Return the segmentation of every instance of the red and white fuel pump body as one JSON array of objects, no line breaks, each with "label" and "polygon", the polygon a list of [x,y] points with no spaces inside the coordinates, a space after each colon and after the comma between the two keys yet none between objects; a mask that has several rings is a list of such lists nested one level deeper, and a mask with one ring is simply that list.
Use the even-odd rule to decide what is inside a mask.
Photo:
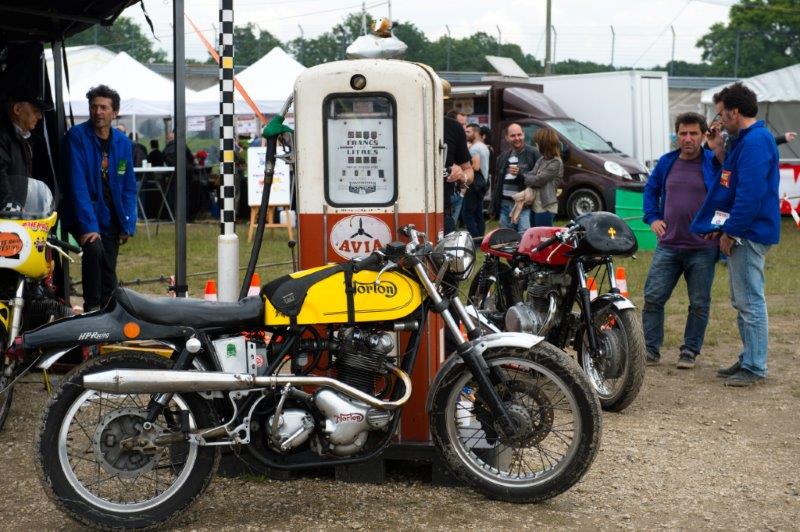
[{"label": "red and white fuel pump body", "polygon": [[[400,240],[398,229],[409,222],[435,242],[443,232],[443,91],[441,81],[432,69],[422,64],[390,59],[355,59],[324,64],[307,69],[296,80],[294,94],[295,128],[295,166],[300,268],[307,268],[367,255],[393,240]],[[401,443],[426,442],[430,439],[424,399],[443,358],[443,327],[438,317],[431,314],[414,371],[414,394],[405,408],[399,436]],[[405,349],[408,333],[398,333],[398,348]]]}]

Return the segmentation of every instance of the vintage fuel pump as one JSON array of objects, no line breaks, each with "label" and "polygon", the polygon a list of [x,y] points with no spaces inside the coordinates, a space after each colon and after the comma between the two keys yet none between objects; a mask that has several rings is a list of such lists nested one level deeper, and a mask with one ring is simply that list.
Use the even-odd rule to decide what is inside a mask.
[{"label": "vintage fuel pump", "polygon": [[[443,91],[441,81],[431,68],[421,64],[389,59],[357,59],[324,64],[309,69],[297,78],[294,91],[296,178],[300,268],[307,268],[367,255],[399,238],[398,229],[411,222],[435,243],[443,230]],[[401,443],[426,442],[430,439],[424,403],[427,391],[443,358],[443,329],[439,318],[433,317],[429,322],[424,348],[418,357],[414,383],[415,395],[406,407],[399,436]],[[398,346],[404,349],[407,333],[398,333]]]}]

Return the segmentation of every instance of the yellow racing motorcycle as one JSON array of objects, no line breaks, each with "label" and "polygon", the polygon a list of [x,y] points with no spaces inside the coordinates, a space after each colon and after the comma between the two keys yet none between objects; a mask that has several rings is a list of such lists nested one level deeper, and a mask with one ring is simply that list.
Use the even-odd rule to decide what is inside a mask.
[{"label": "yellow racing motorcycle", "polygon": [[49,233],[57,221],[53,197],[48,187],[41,181],[24,176],[12,175],[4,177],[0,183],[0,347],[2,351],[2,366],[0,370],[0,429],[2,429],[9,412],[13,396],[13,386],[16,378],[26,372],[21,367],[22,360],[21,351],[14,346],[14,340],[24,331],[32,329],[55,319],[71,315],[71,308],[56,297],[52,281],[53,264],[52,251],[69,258],[64,250],[80,253],[80,248],[59,240]]},{"label": "yellow racing motorcycle", "polygon": [[[273,469],[294,470],[363,463],[380,455],[391,442],[401,420],[403,407],[414,395],[411,377],[430,314],[442,317],[452,350],[436,376],[426,400],[432,439],[444,461],[455,475],[488,497],[513,502],[539,502],[567,490],[587,472],[599,448],[601,425],[599,402],[581,368],[563,352],[534,335],[509,332],[484,335],[459,298],[457,288],[468,277],[475,261],[474,244],[468,233],[452,233],[433,245],[410,225],[399,230],[406,240],[393,242],[363,260],[319,267],[276,278],[262,287],[261,294],[230,303],[144,296],[120,287],[105,309],[45,325],[22,335],[26,356],[40,355],[40,367],[46,367],[74,346],[148,339],[169,348],[171,358],[126,351],[89,359],[63,378],[42,417],[35,453],[43,486],[66,514],[91,528],[147,528],[163,524],[187,509],[209,485],[216,471],[221,447],[234,447]],[[469,339],[461,335],[457,320],[464,324]]]}]

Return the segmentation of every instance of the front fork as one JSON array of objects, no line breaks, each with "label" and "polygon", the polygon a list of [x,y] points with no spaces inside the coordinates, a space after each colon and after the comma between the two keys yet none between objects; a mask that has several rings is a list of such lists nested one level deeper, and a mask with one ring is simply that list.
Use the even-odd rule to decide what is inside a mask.
[{"label": "front fork", "polygon": [[[591,298],[590,291],[587,285],[586,273],[582,262],[578,261],[575,265],[579,288],[578,286],[577,297],[586,331],[589,350],[592,357],[601,357],[605,355],[599,343],[593,321],[593,316],[591,308]],[[607,260],[606,265],[610,286],[610,293],[619,294],[619,290],[617,285],[614,266],[612,260]]]},{"label": "front fork", "polygon": [[[25,277],[20,276],[15,293],[14,298],[9,302],[10,312],[7,345],[5,346],[6,350],[13,344],[20,332],[21,328],[24,303]],[[6,378],[13,376],[16,360],[4,352],[5,361],[3,371]]]},{"label": "front fork", "polygon": [[519,427],[510,416],[501,397],[495,387],[505,381],[499,368],[490,367],[470,342],[463,339],[459,328],[449,309],[452,305],[464,325],[470,340],[477,339],[481,334],[480,328],[468,314],[463,304],[457,296],[448,301],[443,298],[429,278],[421,261],[416,260],[414,266],[415,273],[426,290],[433,303],[432,309],[441,315],[450,336],[458,341],[457,351],[475,379],[478,386],[478,395],[487,405],[491,413],[498,423],[500,429],[508,436],[513,436]]}]

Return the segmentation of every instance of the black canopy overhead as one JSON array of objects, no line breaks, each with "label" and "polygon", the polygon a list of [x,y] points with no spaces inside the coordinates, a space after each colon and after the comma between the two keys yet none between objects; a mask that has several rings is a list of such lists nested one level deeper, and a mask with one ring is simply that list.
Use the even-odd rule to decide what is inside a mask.
[{"label": "black canopy overhead", "polygon": [[3,0],[0,4],[0,39],[8,41],[25,41],[32,40],[48,42],[59,41],[82,31],[96,24],[110,26],[125,8],[140,2],[140,0]]}]

